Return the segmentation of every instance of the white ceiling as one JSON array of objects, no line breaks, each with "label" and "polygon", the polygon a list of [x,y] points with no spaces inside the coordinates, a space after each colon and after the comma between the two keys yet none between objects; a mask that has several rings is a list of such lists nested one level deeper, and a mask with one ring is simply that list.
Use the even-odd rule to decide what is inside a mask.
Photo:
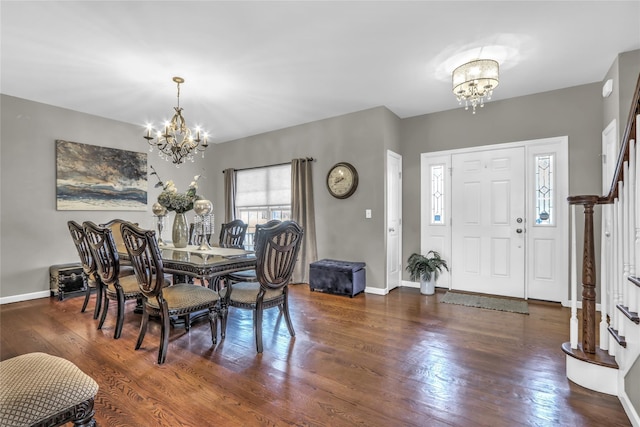
[{"label": "white ceiling", "polygon": [[402,118],[459,107],[451,91],[450,74],[454,67],[479,56],[496,58],[501,63],[501,79],[493,100],[503,99],[601,81],[619,53],[640,48],[640,1],[447,1],[321,1],[254,2],[102,1],[4,1],[0,2],[1,28],[1,93],[144,126],[148,122],[159,124],[170,117],[176,102],[176,87],[171,78],[177,74],[187,81],[181,86],[181,102],[188,125],[203,125],[211,134],[212,142],[221,142],[378,106],[385,106]]}]

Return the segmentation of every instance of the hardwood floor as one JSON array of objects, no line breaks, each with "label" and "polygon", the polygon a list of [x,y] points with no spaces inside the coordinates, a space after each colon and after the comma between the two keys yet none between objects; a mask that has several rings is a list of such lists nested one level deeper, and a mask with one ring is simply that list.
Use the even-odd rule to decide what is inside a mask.
[{"label": "hardwood floor", "polygon": [[617,397],[592,392],[569,382],[565,375],[565,357],[560,345],[568,339],[570,309],[547,303],[530,303],[530,316],[438,303],[445,293],[439,292],[434,296],[421,296],[418,289],[400,288],[385,296],[361,294],[353,298],[310,292],[307,285],[291,286],[290,302],[296,337],[292,339],[276,308],[264,313],[264,354],[256,355],[250,311],[231,309],[226,339],[212,348],[207,322],[195,323],[188,334],[181,328],[172,329],[166,364],[156,365],[160,325],[152,321],[141,350],[135,351],[140,315],[132,313],[135,302],[128,302],[122,337],[114,341],[115,304],[111,304],[104,330],[96,330],[97,321],[92,319],[93,299],[86,313],[80,313],[82,298],[33,300],[0,306],[0,356],[2,360],[27,352],[42,351],[69,359],[94,378],[100,386],[95,405],[98,426],[251,426],[255,425],[346,426],[631,426]]}]

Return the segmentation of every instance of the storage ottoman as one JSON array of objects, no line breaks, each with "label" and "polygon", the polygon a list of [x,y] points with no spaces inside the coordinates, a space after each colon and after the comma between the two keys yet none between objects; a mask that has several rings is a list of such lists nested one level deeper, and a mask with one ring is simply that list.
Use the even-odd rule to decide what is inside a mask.
[{"label": "storage ottoman", "polygon": [[313,291],[325,292],[334,294],[345,295],[352,297],[364,290],[366,285],[365,266],[365,262],[353,262],[328,259],[323,259],[310,264],[309,276],[310,288]]},{"label": "storage ottoman", "polygon": [[70,294],[80,295],[85,293],[88,285],[86,276],[80,263],[70,263],[66,264],[52,265],[49,270],[50,276],[50,286],[51,296],[57,296],[60,301]]}]

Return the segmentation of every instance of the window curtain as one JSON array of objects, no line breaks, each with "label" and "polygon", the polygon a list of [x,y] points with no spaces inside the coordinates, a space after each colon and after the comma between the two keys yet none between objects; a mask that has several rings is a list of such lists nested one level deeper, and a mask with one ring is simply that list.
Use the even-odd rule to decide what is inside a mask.
[{"label": "window curtain", "polygon": [[234,168],[230,168],[225,170],[224,171],[224,190],[225,212],[225,218],[224,222],[228,223],[236,219],[236,189],[237,191],[236,182],[236,172]]},{"label": "window curtain", "polygon": [[293,159],[291,163],[291,212],[292,220],[296,221],[304,230],[304,237],[292,278],[292,283],[308,283],[308,267],[310,263],[317,260],[317,248],[315,226],[315,215],[313,191],[312,176],[312,160],[302,159]]}]

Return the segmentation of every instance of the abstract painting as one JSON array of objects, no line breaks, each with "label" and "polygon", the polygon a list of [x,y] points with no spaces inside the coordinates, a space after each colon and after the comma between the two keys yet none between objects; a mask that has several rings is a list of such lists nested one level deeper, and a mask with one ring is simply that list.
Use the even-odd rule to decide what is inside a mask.
[{"label": "abstract painting", "polygon": [[141,211],[147,210],[147,154],[117,149],[84,144],[60,140],[56,140],[56,148],[57,174],[56,178],[57,210],[76,210]]}]

